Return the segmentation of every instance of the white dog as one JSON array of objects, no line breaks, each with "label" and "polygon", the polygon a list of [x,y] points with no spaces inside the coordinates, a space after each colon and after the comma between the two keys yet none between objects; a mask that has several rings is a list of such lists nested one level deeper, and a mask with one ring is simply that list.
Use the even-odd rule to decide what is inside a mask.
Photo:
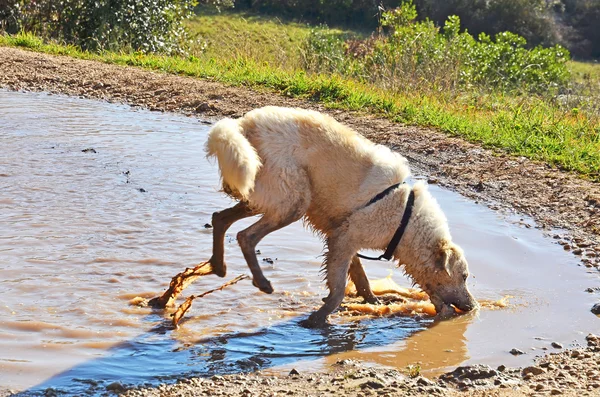
[{"label": "white dog", "polygon": [[[237,120],[223,119],[210,130],[207,146],[207,155],[217,157],[225,192],[240,202],[233,207],[213,214],[213,253],[210,262],[214,273],[222,277],[226,274],[223,241],[226,230],[237,220],[257,214],[263,215],[259,221],[239,233],[237,238],[253,276],[253,284],[266,293],[272,293],[273,288],[260,269],[255,252],[257,243],[268,234],[302,218],[325,238],[328,250],[324,264],[330,293],[323,306],[306,320],[306,325],[319,326],[325,323],[327,316],[337,308],[343,299],[348,273],[356,286],[358,293],[368,302],[376,302],[356,251],[362,249],[388,249],[389,255],[405,266],[405,270],[430,296],[438,312],[443,306],[452,304],[463,310],[471,310],[476,304],[466,286],[468,267],[462,251],[452,242],[445,217],[423,183],[412,188],[402,183],[410,174],[407,159],[385,147],[373,143],[326,115],[313,111],[276,107],[266,107],[254,110]],[[389,244],[394,235],[400,235],[396,245]]]}]

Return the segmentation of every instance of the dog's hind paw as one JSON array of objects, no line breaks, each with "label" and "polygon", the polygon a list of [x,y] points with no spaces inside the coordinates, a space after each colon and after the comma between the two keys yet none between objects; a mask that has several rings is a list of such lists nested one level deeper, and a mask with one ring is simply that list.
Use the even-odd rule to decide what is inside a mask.
[{"label": "dog's hind paw", "polygon": [[270,282],[270,281],[266,280],[266,279],[258,283],[254,280],[253,281],[253,285],[259,289],[261,291],[268,294],[273,294],[274,290]]},{"label": "dog's hind paw", "polygon": [[227,268],[225,263],[224,262],[218,263],[211,257],[208,262],[209,262],[212,270],[212,274],[217,275],[217,276],[222,278],[226,276],[227,272]]}]

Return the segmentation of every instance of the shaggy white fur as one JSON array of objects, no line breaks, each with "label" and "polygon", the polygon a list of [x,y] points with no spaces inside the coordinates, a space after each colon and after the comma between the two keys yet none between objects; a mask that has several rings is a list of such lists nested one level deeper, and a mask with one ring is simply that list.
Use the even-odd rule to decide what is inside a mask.
[{"label": "shaggy white fur", "polygon": [[374,196],[389,186],[404,181],[410,173],[406,159],[388,148],[371,142],[327,115],[308,110],[274,107],[266,107],[251,111],[239,120],[225,119],[216,124],[210,132],[207,145],[209,156],[217,156],[224,184],[238,198],[245,200],[258,212],[276,214],[279,219],[284,219],[292,209],[301,202],[309,205],[305,210],[309,223],[318,230],[325,233]]},{"label": "shaggy white fur", "polygon": [[211,130],[206,147],[207,155],[217,157],[220,171],[223,178],[230,187],[238,192],[243,199],[246,199],[250,193],[254,188],[256,176],[262,164],[260,159],[256,151],[245,138],[241,127],[237,121],[230,119],[224,119],[216,123]]},{"label": "shaggy white fur", "polygon": [[[255,109],[238,120],[224,119],[210,130],[207,146],[208,155],[217,157],[225,192],[241,201],[236,207],[213,214],[213,256],[209,259],[215,273],[224,277],[226,268],[223,258],[223,238],[226,230],[235,221],[254,214],[264,214],[259,221],[238,234],[238,240],[253,275],[253,283],[264,292],[271,293],[274,289],[262,273],[255,254],[256,245],[264,236],[297,220],[303,218],[325,238],[328,248],[324,265],[330,293],[323,307],[309,317],[307,325],[322,325],[329,314],[342,302],[348,273],[366,301],[376,301],[356,252],[361,249],[385,249],[397,228],[404,212],[411,187],[402,184],[380,200],[368,205],[372,198],[390,186],[404,181],[409,175],[408,163],[405,158],[386,147],[374,144],[329,116],[314,111],[275,107]],[[452,242],[446,218],[435,200],[421,182],[413,186],[415,201],[411,218],[394,256],[404,266],[407,273],[428,293],[439,312],[443,305],[453,304],[464,310],[471,310],[476,304],[466,286],[468,267],[462,251]]]}]

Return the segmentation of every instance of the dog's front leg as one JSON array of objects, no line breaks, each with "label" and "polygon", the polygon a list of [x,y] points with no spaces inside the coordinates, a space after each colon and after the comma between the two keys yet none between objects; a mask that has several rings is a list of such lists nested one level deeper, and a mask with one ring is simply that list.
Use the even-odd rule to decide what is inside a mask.
[{"label": "dog's front leg", "polygon": [[310,315],[308,319],[301,322],[301,325],[310,328],[321,327],[326,324],[328,315],[338,308],[342,301],[345,295],[345,289],[351,261],[355,251],[346,240],[344,235],[328,240],[328,250],[324,264],[329,292],[329,296],[324,300],[325,302],[321,308]]}]

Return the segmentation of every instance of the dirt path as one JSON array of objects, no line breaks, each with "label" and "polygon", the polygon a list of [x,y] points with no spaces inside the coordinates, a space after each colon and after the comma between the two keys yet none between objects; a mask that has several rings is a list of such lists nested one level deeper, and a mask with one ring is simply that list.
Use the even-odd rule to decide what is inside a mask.
[{"label": "dirt path", "polygon": [[[535,221],[535,225],[525,225],[538,227],[546,231],[568,250],[581,257],[582,264],[600,277],[600,185],[550,167],[545,164],[494,152],[432,130],[395,124],[376,117],[340,111],[328,111],[318,104],[274,95],[270,92],[223,86],[218,83],[83,60],[41,54],[0,46],[0,88],[52,92],[124,103],[160,111],[178,112],[212,120],[225,116],[236,117],[256,107],[267,105],[299,106],[327,112],[376,142],[387,144],[409,158],[415,174],[426,176],[430,182],[448,187],[476,201],[485,203],[495,210],[528,215]],[[520,369],[500,371],[487,368],[472,368],[438,383],[422,378],[409,379],[395,371],[363,368],[354,362],[342,365],[332,374],[309,374],[278,378],[258,374],[183,381],[177,385],[145,391],[129,391],[126,395],[195,395],[223,393],[241,395],[331,395],[343,393],[349,395],[392,395],[401,392],[407,395],[451,394],[462,388],[479,396],[477,389],[489,390],[482,395],[516,395],[535,393],[539,394],[600,395],[600,345],[592,337],[589,347],[580,349],[579,353],[568,352],[543,358],[552,364],[537,366],[533,375],[524,377]],[[114,391],[121,391],[118,385],[114,385]]]}]

